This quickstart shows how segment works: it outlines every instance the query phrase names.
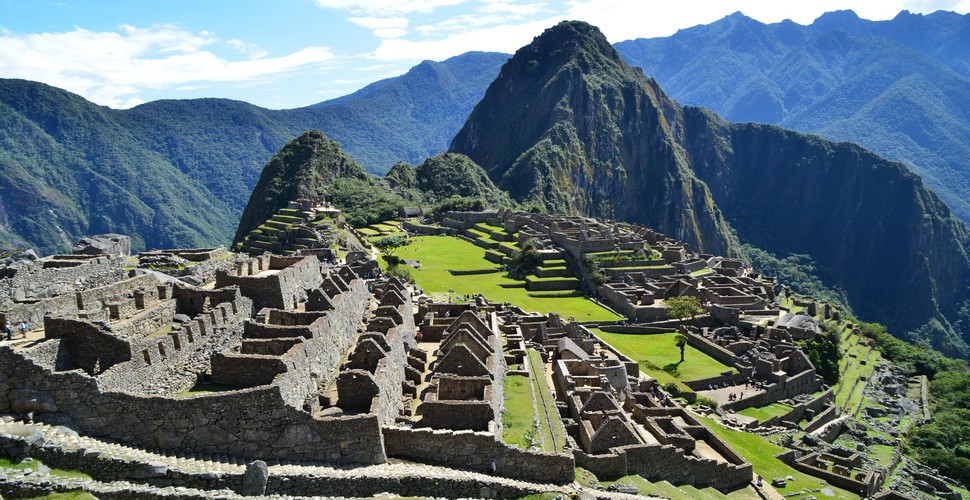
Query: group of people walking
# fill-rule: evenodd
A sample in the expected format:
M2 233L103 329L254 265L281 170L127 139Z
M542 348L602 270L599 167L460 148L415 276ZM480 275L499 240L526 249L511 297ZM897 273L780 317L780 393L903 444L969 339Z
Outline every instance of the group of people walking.
M25 338L27 333L29 332L29 324L26 322L20 322L16 327L17 330L22 338ZM13 330L9 323L4 323L3 328L3 334L5 334L7 340L12 340L14 331Z

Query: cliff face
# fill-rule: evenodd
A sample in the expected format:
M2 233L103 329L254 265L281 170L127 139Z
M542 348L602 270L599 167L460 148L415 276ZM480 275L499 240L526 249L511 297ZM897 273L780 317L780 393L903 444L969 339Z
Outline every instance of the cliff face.
M895 332L919 331L925 339L952 353L966 349L961 311L968 297L970 270L966 250L967 228L951 215L949 208L907 168L853 144L833 142L767 125L729 124L703 108L685 107L685 142L694 172L708 184L716 201L741 240L779 255L809 254L818 265L819 278L842 287L858 317L886 322Z
M452 143L450 151L465 154L485 169L491 179L519 202L539 204L550 211L640 222L692 243L697 249L724 254L732 254L733 240L705 185L693 175L677 139L682 133L679 107L652 81L624 63L599 30L585 23L567 21L550 29L518 51L503 68Z
M329 139L320 131L308 131L288 143L274 155L264 167L241 218L234 240L234 244L239 242L252 230L268 219L281 208L286 207L289 201L300 198L318 196L338 178L345 178L366 181L370 180L368 175L360 165L346 155L335 141Z

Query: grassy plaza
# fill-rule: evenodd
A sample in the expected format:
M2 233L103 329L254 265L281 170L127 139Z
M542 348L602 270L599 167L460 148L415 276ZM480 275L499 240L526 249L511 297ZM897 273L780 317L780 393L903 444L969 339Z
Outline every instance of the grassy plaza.
M428 293L442 299L458 296L469 296L480 293L493 302L508 302L529 311L541 313L557 312L565 318L572 316L578 321L612 321L623 319L619 315L583 296L561 296L567 294L543 292L528 292L524 286L524 281L508 278L498 265L484 259L484 249L458 238L443 236L418 236L412 238L412 244L397 250L395 255L403 259L414 260L420 262L420 268L410 270L415 282ZM468 271L473 270L489 270L489 273L456 275L448 270Z

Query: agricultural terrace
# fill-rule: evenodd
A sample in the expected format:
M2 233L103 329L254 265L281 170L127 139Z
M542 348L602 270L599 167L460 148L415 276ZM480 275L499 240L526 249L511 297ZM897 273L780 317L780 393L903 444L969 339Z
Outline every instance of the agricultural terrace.
M667 481L659 480L649 480L637 475L630 475L612 480L599 480L590 472L582 468L577 468L577 478L582 485L593 487L602 490L608 490L611 484L623 484L637 487L643 495L650 495L661 498L668 498L673 500L698 499L762 500L753 486L749 485L745 487L727 492L723 492L711 487L700 488L687 484L674 485Z
M836 403L844 415L855 415L863 404L866 381L870 378L874 368L881 360L881 353L872 347L870 341L861 335L856 334L840 324L841 346L844 352L840 367L840 379L835 389L835 395Z
M676 344L674 332L659 334L626 334L610 333L595 328L591 329L598 337L638 363L644 373L655 378L662 384L673 382L679 384L683 390L690 390L682 383L715 377L733 368L723 364L689 345L685 349L684 361L680 362L680 351Z
M446 300L449 296L482 294L492 302L509 302L526 310L542 313L557 312L565 318L572 316L578 321L613 321L623 319L619 315L578 293L546 292L532 292L525 290L524 281L509 278L501 267L484 259L484 250L473 244L455 237L441 236L418 236L412 238L413 243L396 251L395 255L403 259L414 260L420 262L420 268L410 270L414 280L426 293ZM481 274L453 275L449 270L467 271L482 270Z

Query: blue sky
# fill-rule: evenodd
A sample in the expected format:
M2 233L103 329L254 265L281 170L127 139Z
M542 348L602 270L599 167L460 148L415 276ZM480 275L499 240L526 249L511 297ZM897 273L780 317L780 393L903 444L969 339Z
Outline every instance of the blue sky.
M433 0L133 0L0 0L0 77L37 80L75 92L96 103L117 108L130 107L149 100L212 97L239 99L269 108L298 107L345 95L374 81L401 74L423 59L441 60L471 50L513 52L543 30L563 19L580 19L597 25L612 42L644 37L667 36L682 28L711 22L738 10L763 22L776 22L787 18L806 25L827 10L852 9L864 19L889 19L904 9L925 14L940 9L970 13L970 0L814 0L806 3L772 0Z

